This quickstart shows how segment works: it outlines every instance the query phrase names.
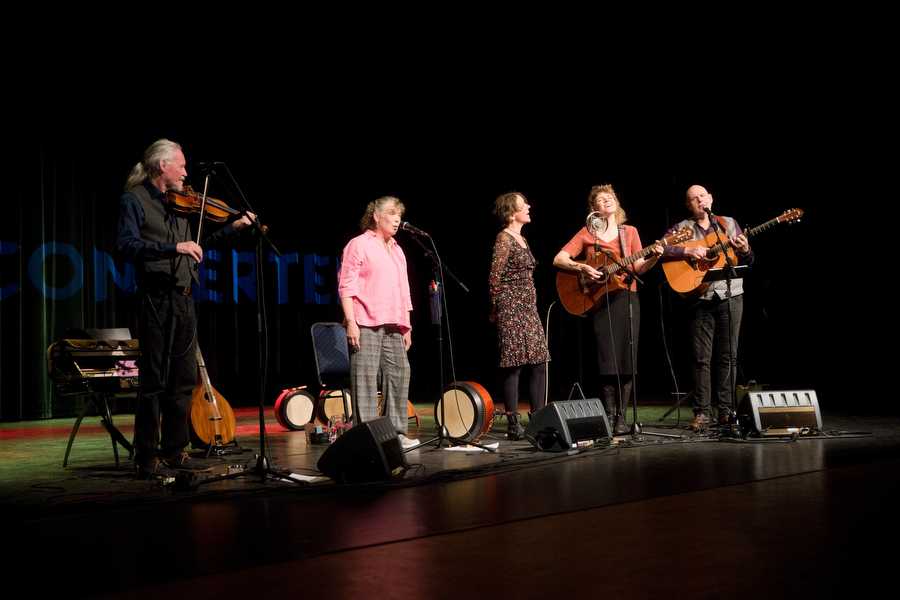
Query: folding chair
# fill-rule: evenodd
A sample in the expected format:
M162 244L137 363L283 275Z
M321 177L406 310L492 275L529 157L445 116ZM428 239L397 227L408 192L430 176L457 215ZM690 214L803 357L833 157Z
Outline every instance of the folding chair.
M311 326L311 334L319 383L323 391L339 389L342 394L345 415L352 415L356 423L358 418L358 410L351 410L351 399L348 390L350 383L350 368L349 351L345 330L340 323L327 322L315 323Z
M343 399L345 415L352 415L356 424L358 413L355 405L349 413L350 404L355 400L349 397L350 372L349 351L346 339L346 331L340 323L313 323L311 330L319 382L323 391L340 389ZM419 427L419 418L412 403L408 401L408 419L415 419L416 426Z

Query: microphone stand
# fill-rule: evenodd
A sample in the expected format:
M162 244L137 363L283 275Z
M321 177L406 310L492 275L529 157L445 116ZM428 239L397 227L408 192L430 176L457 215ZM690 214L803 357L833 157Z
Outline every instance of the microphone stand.
M431 284L430 295L432 300L431 305L431 312L432 324L437 326L439 382L440 389L438 397L440 398L440 423L437 428L437 435L403 452L408 452L436 442L435 450L441 448L445 439L449 443L454 442L458 445L467 445L474 446L493 453L495 449L489 448L478 442L464 440L450 436L446 423L446 399L444 395L443 352L443 327L442 312L443 306L446 302L444 295L443 277L445 273L464 291L468 293L469 289L446 267L437 253L433 238L432 243L433 250L428 249L418 237L422 236L432 238L423 231L403 227L412 234L413 238L435 263L433 270L434 278ZM454 392L458 389L454 382Z
M251 220L251 224L259 238L255 248L257 295L257 333L260 352L260 385L259 408L260 449L256 464L253 468L235 473L211 477L199 483L207 484L250 475L258 475L263 483L268 476L292 481L306 486L306 482L296 480L290 477L291 473L288 469L274 466L266 455L267 439L265 425L264 399L265 387L265 375L268 354L264 342L264 289L262 277L262 259L261 255L263 240L267 243L273 253L280 258L281 254L267 236L267 229L259 226L259 215L250 206L236 181L224 163L213 163L207 170L207 185L210 175L215 174L215 165L222 165L237 188L238 194L235 198L242 209L242 214L252 213L258 217ZM204 201L206 194L206 186L204 192Z
M736 355L734 351L735 339L734 341L732 291L731 282L737 278L737 273L728 250L719 233L720 229L719 223L709 208L704 208L713 226L713 230L716 235L718 246L722 248L726 263L725 273L726 293L726 300L728 308L728 354L729 376L729 394L731 398L731 405L725 405L725 409L728 415L731 426L726 428L729 434L734 434L734 427L737 427L736 414L734 407L736 387ZM726 230L725 235L730 237Z
M637 414L636 369L636 346L634 316L633 293L631 287L632 280L640 284L644 283L631 268L622 264L611 252L604 249L600 249L610 261L617 265L625 274L623 281L627 287L629 307L629 335L630 341L629 348L631 355L631 362L632 392L634 399L632 403L633 419L631 430L632 439L638 440L643 433L642 424L638 421ZM677 438L678 436L669 434L645 432L649 435L660 437L670 437ZM621 385L617 393L621 394ZM595 247L599 247L595 242Z
M196 243L200 246L202 239L202 234L205 212L205 208L207 204L210 175L215 173L210 169L204 169L205 173L203 193L202 193L199 213L201 216L197 228ZM217 447L211 439L207 446L204 458L208 458L212 454L219 456L223 456L227 454L240 454L244 450L238 445L236 440L233 440L234 444L233 448ZM199 349L199 339L198 330L196 330L195 337L197 340L197 354L199 360L202 356ZM199 263L194 261L193 268L195 275L199 272ZM199 365L205 370L205 365Z

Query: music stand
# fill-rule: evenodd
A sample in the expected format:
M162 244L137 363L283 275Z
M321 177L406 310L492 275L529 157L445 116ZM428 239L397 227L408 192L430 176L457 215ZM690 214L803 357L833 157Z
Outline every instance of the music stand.
M725 267L709 269L701 281L704 283L712 283L718 281L729 281L743 278L746 270L750 268L746 265L737 265L731 268ZM730 294L730 285L729 287L729 296Z

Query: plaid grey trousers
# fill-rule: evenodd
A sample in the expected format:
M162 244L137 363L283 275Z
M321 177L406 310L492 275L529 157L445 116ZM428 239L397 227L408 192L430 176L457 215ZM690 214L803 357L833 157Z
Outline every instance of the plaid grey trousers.
M398 433L405 435L408 431L408 395L410 376L410 368L403 336L397 326L386 325L374 328L360 327L360 349L350 354L350 394L355 405L354 422L358 423L372 420L379 417L377 393L380 385L382 393L382 413L389 418Z

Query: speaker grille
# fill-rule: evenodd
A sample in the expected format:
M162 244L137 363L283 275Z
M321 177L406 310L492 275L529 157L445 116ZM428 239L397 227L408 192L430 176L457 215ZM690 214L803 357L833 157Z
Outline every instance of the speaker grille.
M610 437L610 427L602 403L597 399L551 402L534 416L525 432L525 438L536 448L544 451L559 452L569 450L580 441L603 439Z
M408 464L397 434L389 418L385 417L380 418L370 422L375 442L379 445L384 456L389 470L392 471L399 467L404 467Z
M822 429L822 420L815 390L797 390L795 391L752 391L747 393L740 405L738 413L749 417L754 430L765 435L787 435L805 428Z

